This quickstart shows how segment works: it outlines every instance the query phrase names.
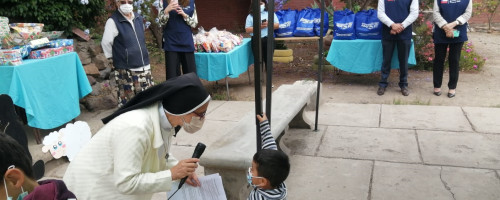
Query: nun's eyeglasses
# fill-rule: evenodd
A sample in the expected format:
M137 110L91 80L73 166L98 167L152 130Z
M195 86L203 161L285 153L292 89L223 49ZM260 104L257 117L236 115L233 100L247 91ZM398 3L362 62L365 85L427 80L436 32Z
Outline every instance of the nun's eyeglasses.
M203 120L206 114L206 111L204 112L200 114L199 114L195 112L192 113L196 114L199 118L201 120Z

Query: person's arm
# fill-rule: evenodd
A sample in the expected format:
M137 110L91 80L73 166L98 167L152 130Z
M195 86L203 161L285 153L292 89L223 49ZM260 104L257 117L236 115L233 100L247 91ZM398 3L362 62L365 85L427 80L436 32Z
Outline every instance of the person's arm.
M378 3L377 12L377 16L382 23L389 27L393 27L391 26L395 23L386 15L385 10L385 5L384 0L379 0Z
M158 15L160 25L162 26L166 25L169 19L169 12L175 9L178 9L179 7L177 3L172 3L166 6L164 10L163 7L164 9L163 1L160 1L159 4L159 9L160 11Z
M101 44L103 51L104 54L107 59L112 58L112 47L114 39L118 34L119 33L113 19L109 18L106 23L105 25L105 29L103 34L103 38L102 39Z
M265 149L278 150L275 140L272 135L271 132L269 124L269 121L268 121L266 116L264 114L261 118L258 114L257 117L260 123L260 128L262 145L262 149Z
M403 28L405 28L411 25L418 17L419 11L419 7L418 0L412 0L410 7L410 12L407 18L402 22Z
M153 148L150 140L149 131L146 127L138 125L127 125L127 127L117 128L120 137L113 140L111 146L113 153L113 179L115 187L120 193L128 195L134 194L153 193L168 191L172 189L172 175L171 170L166 170L153 173L142 173L142 168L144 157L149 148Z
M186 24L192 28L196 28L197 24L198 26L198 21L196 9L196 6L195 6L193 15L190 17L182 11L183 15L182 15Z
M474 0L469 0L469 3L464 13L455 20L459 22L458 26L459 25L462 25L468 22L469 18L470 19L472 15L473 6L473 2L472 1Z
M245 29L246 33L253 33L253 17L250 15L248 15L246 19L245 25Z
M433 20L435 24L437 24L438 27L441 28L447 24L448 22L444 19L440 13L439 7L438 4L438 0L434 0L433 13Z

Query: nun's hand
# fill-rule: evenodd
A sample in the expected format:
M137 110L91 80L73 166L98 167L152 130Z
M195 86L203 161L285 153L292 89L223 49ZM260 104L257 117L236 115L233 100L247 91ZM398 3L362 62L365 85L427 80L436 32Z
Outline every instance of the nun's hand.
M191 159L187 159L179 161L179 163L170 169L172 176L172 180L179 180L185 177L191 176L195 171L198 166L197 163L200 160L197 158L189 158Z
M188 176L187 180L186 178L186 183L192 186L197 187L197 186L201 186L201 185L197 176L196 173L192 173L192 175Z

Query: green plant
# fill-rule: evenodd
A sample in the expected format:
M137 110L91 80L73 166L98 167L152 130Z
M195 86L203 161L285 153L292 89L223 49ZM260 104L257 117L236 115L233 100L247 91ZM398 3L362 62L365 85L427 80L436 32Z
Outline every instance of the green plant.
M433 26L431 22L425 19L424 14L420 13L417 19L414 23L413 27L416 34L416 36L414 41L417 65L415 68L418 69L428 70L432 70L434 55L434 45L432 37L432 28Z
M76 27L78 28L85 29L90 28L95 26L98 18L105 12L104 7L105 5L104 0L58 0L54 1L44 0L3 0L0 9L0 16L4 16L8 17L10 22L40 23L44 23L44 31L62 30L69 34L72 28Z
M470 42L465 42L461 51L461 56L459 64L462 71L480 71L484 65L486 60L486 58L484 58L475 52L473 48L472 42L468 41Z
M492 20L494 16L496 13L497 9L500 5L500 0L482 0L481 2L477 2L473 4L474 10L473 14L475 15L479 15L485 13L487 17L488 21L488 31L491 32L491 28Z
M396 105L430 105L431 103L430 99L426 101L421 101L421 100L417 98L412 101L404 101L400 99L393 99L393 104Z

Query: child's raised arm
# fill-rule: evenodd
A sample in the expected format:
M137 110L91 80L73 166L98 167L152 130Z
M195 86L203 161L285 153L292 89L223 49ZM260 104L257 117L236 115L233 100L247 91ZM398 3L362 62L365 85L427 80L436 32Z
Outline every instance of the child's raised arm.
M260 128L262 144L262 149L267 149L278 150L277 147L275 140L272 135L271 132L268 120L267 121L267 117L264 113L262 116L258 115L257 116L258 121L259 119L260 124Z

